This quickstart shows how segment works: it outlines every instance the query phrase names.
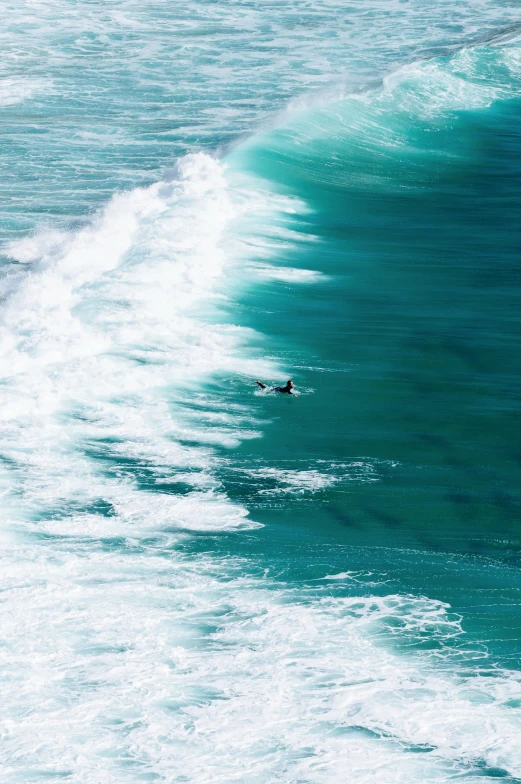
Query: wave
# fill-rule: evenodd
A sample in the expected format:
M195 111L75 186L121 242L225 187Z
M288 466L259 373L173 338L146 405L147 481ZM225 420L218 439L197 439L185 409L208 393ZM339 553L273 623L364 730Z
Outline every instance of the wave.
M164 181L117 196L79 232L46 231L9 245L13 268L4 280L1 318L4 527L2 624L6 755L12 781L58 777L112 784L127 780L330 782L350 774L362 782L443 781L450 777L521 777L517 710L521 700L520 676L494 666L484 643L466 643L462 620L444 601L394 592L374 573L370 581L350 570L333 574L328 563L314 585L271 577L264 563L237 557L181 552L188 535L255 529L247 509L227 496L219 478L219 451L259 435L260 424L247 405L228 405L213 393L208 380L219 375L237 386L258 375L273 377L280 369L274 360L250 357L257 333L234 324L227 308L235 290L258 277L274 285L331 281L324 272L284 266L275 255L299 242L313 248L320 239L309 227L321 220L309 208L321 187L337 196L346 186L375 193L392 179L400 193L411 191L447 163L440 150L465 157L466 136L455 150L431 139L438 118L479 111L512 96L510 80L520 64L517 49L463 52L451 60L410 66L388 78L378 92L355 96L292 117L287 125L236 148L222 164L203 154L185 156ZM315 464L301 469L247 466L238 469L268 497L312 496L347 482L371 485L379 479L379 462L366 457L357 461ZM311 224L297 231L298 218L306 213Z
M181 159L166 181L118 195L80 232L46 231L10 244L8 253L15 265L3 280L4 302L1 315L3 460L11 476L11 488L22 519L47 518L47 530L109 528L116 530L145 519L155 527L167 525L188 529L252 527L245 509L229 504L210 479L213 445L232 446L258 434L249 411L225 411L200 385L214 373L240 377L274 374L274 363L250 359L244 349L254 333L229 322L224 311L241 258L240 232L233 232L233 221L267 220L289 205L251 188L230 188L222 165L203 153ZM195 487L189 497L177 497L155 482L182 473L182 483ZM142 493L136 483L140 470L152 474L148 493ZM190 399L206 405L204 416L190 411ZM112 521L96 513L100 504L111 510ZM264 245L257 254L265 262L271 251ZM250 246L247 264L255 267L254 253ZM120 466L120 477L116 477L114 466Z
M457 115L488 110L493 104L512 101L521 94L521 48L516 45L498 47L464 47L452 56L417 60L390 73L379 83L363 90L347 93L342 89L336 94L310 98L294 105L274 129L255 136L231 152L229 159L232 165L271 179L313 203L312 195L304 185L341 187L367 184L378 188L397 166L405 187L409 187L420 166L434 168L450 157L452 148L458 155L465 155L463 137L451 139L449 145L445 136L434 137L433 130L449 132L451 120ZM304 190L297 189L296 183L303 183ZM412 177L403 166L409 166Z

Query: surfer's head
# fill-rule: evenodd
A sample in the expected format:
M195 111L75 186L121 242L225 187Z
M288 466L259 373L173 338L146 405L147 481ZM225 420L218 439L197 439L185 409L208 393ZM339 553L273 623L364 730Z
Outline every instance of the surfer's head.
M287 385L287 387L291 389L294 388L294 384L292 380L288 380Z

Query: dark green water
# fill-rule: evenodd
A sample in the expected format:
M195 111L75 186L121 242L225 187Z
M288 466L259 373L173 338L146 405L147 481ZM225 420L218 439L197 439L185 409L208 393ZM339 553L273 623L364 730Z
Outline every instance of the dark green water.
M269 338L269 353L280 357L302 393L297 399L258 397L259 415L271 421L261 441L245 441L232 460L258 474L247 481L236 473L224 478L227 492L252 507L253 518L267 524L255 546L278 551L291 574L295 574L295 550L317 548L317 571L323 570L323 557L334 567L385 571L396 590L417 592L446 601L465 618L465 631L487 644L491 653L517 667L521 636L520 589L520 450L521 202L521 102L516 96L517 84L504 63L511 52L478 50L450 61L440 60L378 92L306 113L234 152L230 162L274 183L279 192L297 195L309 209L294 217L293 226L303 239L277 262L326 275L312 286L274 282L258 285L240 300L243 320ZM337 480L313 493L275 492L281 480L261 473L264 465L284 471L316 471Z

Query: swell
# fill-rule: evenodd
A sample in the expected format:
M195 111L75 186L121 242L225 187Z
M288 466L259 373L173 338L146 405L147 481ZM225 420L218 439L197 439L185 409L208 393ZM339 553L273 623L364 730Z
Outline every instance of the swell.
M474 111L487 112L494 103L508 103L520 95L520 50L518 46L486 47L459 45L457 54L414 61L388 74L382 81L354 94L340 94L321 102L302 103L274 129L254 136L229 154L229 162L283 184L284 177L288 176L288 189L295 186L291 179L292 172L311 182L316 175L318 185L342 185L343 180L335 181L335 176L344 177L347 185L350 168L353 174L365 164L370 164L371 175L392 176L393 166L403 165L401 170L396 169L396 178L411 179L403 163L412 168L413 174L443 161L444 154L449 155L449 146L464 154L456 138L447 146L445 137L439 145L436 138L426 136L432 130L442 131L458 113L463 116Z
M310 208L297 216L300 233L315 238L287 262L322 273L321 284L280 298L275 288L248 296L253 326L265 336L266 351L282 350L287 364L293 363L297 383L304 391L297 410L283 413L288 429L268 426L254 450L243 444L240 455L244 467L255 465L260 499L285 492L284 510L271 508L258 518L290 529L298 518L299 529L330 534L349 546L407 547L419 552L460 553L476 560L476 577L467 582L457 567L449 565L450 579L415 567L404 579L408 589L442 597L464 613L468 630L488 642L489 651L501 661L515 659L516 622L513 609L519 586L513 570L520 561L519 451L514 436L519 408L519 256L521 240L518 224L521 141L518 128L521 76L519 46L469 48L452 57L416 63L389 76L380 89L295 113L279 127L254 138L229 154L229 167L267 178L280 193L293 193ZM369 466L370 482L348 482L353 465ZM315 502L309 506L293 497L300 488L316 486ZM494 618L480 612L479 591L484 590L496 612ZM500 573L504 592L499 598L493 586ZM274 413L269 402L260 410Z
M10 246L11 257L29 268L12 283L3 308L5 465L11 478L3 603L9 725L8 752L11 778L116 781L181 778L193 781L327 781L343 777L348 766L363 781L443 780L450 776L511 778L521 775L516 713L520 698L518 674L499 668L483 637L465 644L464 622L445 602L391 589L388 574L374 575L374 551L359 574L351 570L355 547L324 555L310 584L281 560L217 556L214 538L182 551L187 531L204 534L255 528L245 505L231 502L219 474L222 449L248 443L263 416L240 401L253 376L279 372L268 338L253 360L248 357L260 331L233 325L218 307L231 292L255 290L254 273L263 287L265 320L286 331L277 348L288 364L287 344L305 333L304 358L324 335L309 303L316 285L293 297L296 315L281 323L273 311L289 312L288 281L329 285L322 303L333 320L334 289L344 303L357 292L340 285L347 261L357 258L349 243L362 222L364 231L381 228L379 200L422 193L434 177L446 176L449 133L427 145L440 118L482 111L512 93L496 68L491 79L469 79L476 61L461 55L449 64L421 65L389 79L380 94L356 98L293 119L287 127L256 138L228 157L228 173L206 156L183 158L170 180L115 197L94 222L80 232L41 234ZM357 481L336 517L361 523L364 538L395 542L403 519L393 507L394 475L374 488L374 463L400 471L409 458L385 452L401 448L395 431L375 432L387 415L390 387L374 398L375 368L350 399L349 448L374 458L346 463ZM345 455L346 436L334 414L346 409L343 383L329 383L327 406L313 402L320 396L302 395L299 421L278 417L276 448L260 468L244 461L246 477L271 482L270 493L329 492L338 482L327 443L327 464L308 461L308 470L280 469L272 454L292 458L288 443L304 464L310 455L302 448L315 433L340 438L334 449ZM385 350L387 364L395 369L394 332L373 328L368 341L359 321L360 364ZM387 299L376 303L392 324L410 291L411 262ZM321 221L347 212L350 220L347 244L333 252L327 245ZM472 155L466 135L449 151L461 174ZM460 346L455 363L480 371L480 357ZM364 291L393 281L396 270L379 267ZM209 391L209 376L220 378L219 396L231 389L228 408ZM346 337L340 317L326 343L337 348ZM292 537L308 559L311 547L293 526ZM378 254L393 243L382 233ZM283 267L288 254L304 263ZM396 253L403 250L403 237L394 237ZM463 571L463 557L451 574Z
M398 465L378 487L378 504L370 486L338 500L338 519L351 520L347 541L362 543L375 535L390 546L403 541L432 548L494 554L499 560L518 562L519 539L516 527L521 503L515 478L518 462L512 435L518 403L515 396L520 370L517 355L520 293L518 256L521 240L517 226L520 139L517 127L521 90L521 51L518 46L468 48L453 56L409 65L390 75L379 89L298 112L279 127L254 138L229 154L229 166L268 178L280 192L295 194L311 208L301 217L300 232L313 235L314 243L300 251L297 265L323 273L321 288L281 302L278 310L256 319L255 325L275 346L282 333L296 365L304 366L306 386L320 393L301 401L301 421L292 418L294 447L314 465L320 460L365 458L374 465ZM273 432L270 456L283 453L284 439ZM300 470L299 462L286 455L279 468ZM319 510L320 525L326 525L327 511ZM345 377L328 371L342 367ZM327 407L318 398L327 394Z

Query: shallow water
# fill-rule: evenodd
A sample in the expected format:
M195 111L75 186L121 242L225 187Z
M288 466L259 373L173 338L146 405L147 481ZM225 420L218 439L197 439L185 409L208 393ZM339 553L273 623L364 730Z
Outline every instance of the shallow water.
M514 3L279 2L191 2L178 12L165 2L26 2L3 8L0 104L4 119L1 302L2 396L2 765L5 782L337 782L445 782L453 778L521 780L519 449L520 192L521 19ZM300 394L292 399L255 390L256 377L275 384L291 376Z

